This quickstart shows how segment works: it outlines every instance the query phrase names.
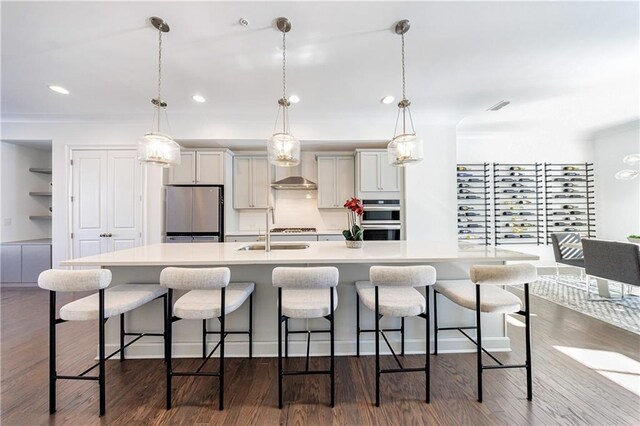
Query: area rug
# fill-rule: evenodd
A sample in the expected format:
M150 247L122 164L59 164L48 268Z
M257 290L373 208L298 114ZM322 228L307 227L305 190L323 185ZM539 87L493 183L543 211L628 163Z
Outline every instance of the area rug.
M629 331L640 334L640 297L633 295L626 295L623 300L607 301L588 301L584 282L576 276L564 275L557 277L553 275L544 275L539 277L538 281L530 285L530 293L550 301L606 322ZM598 293L594 282L591 288L592 298ZM619 289L613 283L610 291L614 292Z

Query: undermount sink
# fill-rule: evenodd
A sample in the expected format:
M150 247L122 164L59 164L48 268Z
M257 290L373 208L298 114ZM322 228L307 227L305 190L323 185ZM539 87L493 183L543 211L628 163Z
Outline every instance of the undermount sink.
M309 248L309 244L271 244L271 250L300 250ZM254 244L250 245L244 246L238 249L238 251L246 251L265 250L266 248L264 244Z

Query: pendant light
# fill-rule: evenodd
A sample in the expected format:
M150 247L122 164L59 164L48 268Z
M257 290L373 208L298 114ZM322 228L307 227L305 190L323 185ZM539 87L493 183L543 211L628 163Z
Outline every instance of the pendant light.
M287 18L281 17L276 20L276 25L279 31L283 33L282 56L282 98L278 100L278 112L274 129L274 133L267 143L267 149L269 162L274 165L284 167L293 167L300 163L300 141L290 133L289 126L288 108L291 104L286 95L286 35L291 29L291 23ZM280 132L277 131L280 112L282 112L282 128Z
M168 135L161 132L160 124L161 118L161 112L164 112L166 119L166 111L167 103L162 100L161 93L162 63L162 34L170 30L168 24L160 18L153 17L149 19L151 23L158 31L158 68L157 97L151 100L154 107L154 116L152 124L152 130L139 139L138 144L138 160L145 163L167 167L179 165L181 160L180 151L180 146Z
M403 95L402 99L398 104L398 113L394 130L394 135L387 147L389 164L401 167L405 165L422 161L423 157L423 151L422 142L416 135L410 109L411 102L406 97L405 60L405 42L404 35L410 28L410 24L408 20L402 20L397 23L395 27L395 33L401 36L402 40L402 85ZM401 133L398 135L398 123L402 116L402 122ZM410 130L407 127L407 118L409 122Z

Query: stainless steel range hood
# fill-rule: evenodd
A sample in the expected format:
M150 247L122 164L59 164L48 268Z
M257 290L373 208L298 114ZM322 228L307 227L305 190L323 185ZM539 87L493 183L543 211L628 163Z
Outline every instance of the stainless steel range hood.
M290 176L283 179L276 181L270 186L275 189L290 190L317 190L317 185L316 183L301 176Z

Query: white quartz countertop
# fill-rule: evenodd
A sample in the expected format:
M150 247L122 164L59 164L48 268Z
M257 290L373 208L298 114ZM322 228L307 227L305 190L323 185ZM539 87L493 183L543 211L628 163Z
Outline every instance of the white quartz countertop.
M314 232L294 232L296 233L271 232L272 236L309 235L342 235L342 230L318 230ZM237 231L225 232L225 236L253 236L264 235L264 229L260 230L248 231Z
M61 266L218 266L268 264L368 264L374 263L395 264L450 262L483 262L539 260L538 256L488 246L456 244L439 244L421 241L366 241L362 249L348 249L343 241L307 242L309 248L297 250L273 250L267 253L263 250L239 251L242 247L261 243L209 243L159 244L143 246L109 253L64 261ZM273 243L274 246L289 243Z

